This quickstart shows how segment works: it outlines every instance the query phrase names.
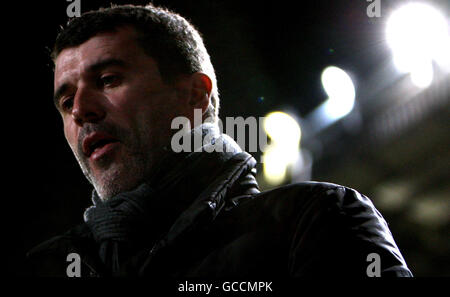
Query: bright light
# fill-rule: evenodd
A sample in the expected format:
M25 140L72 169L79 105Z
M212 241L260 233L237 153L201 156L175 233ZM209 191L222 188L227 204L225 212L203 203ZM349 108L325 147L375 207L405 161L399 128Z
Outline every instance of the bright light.
M264 122L264 129L274 142L286 144L289 143L294 144L297 146L301 136L301 130L299 125L296 120L289 115L283 112L271 112L265 117Z
M334 66L329 66L323 70L321 77L321 81L324 89L328 96L328 99L319 106L308 115L307 120L309 123L311 133L314 134L349 114L353 109L355 101L355 87L351 78L344 70Z
M426 87L431 83L432 77L429 72L433 59L441 66L445 68L449 67L450 36L448 30L448 24L445 18L439 11L432 7L423 3L408 3L392 13L387 22L386 31L386 36L387 42L393 52L394 64L400 72L412 74L413 83L421 87ZM420 74L423 70L426 74Z
M355 98L355 87L349 75L343 70L334 66L330 66L323 71L321 77L322 84L326 92L329 97L324 106L324 111L327 117L335 120L343 117L349 113L353 109Z
M280 112L272 112L267 115L264 120L264 129L269 137L271 138L271 142L266 149L263 156L263 170L265 178L269 184L276 185L282 183L285 178L287 167L297 161L299 156L299 149L301 134L301 130L299 125L296 120L286 113Z
M450 33L447 38L448 39L443 39L442 44L442 46L436 49L434 60L448 73L450 72Z
M411 79L413 83L417 86L421 88L425 88L429 86L431 84L433 77L433 70L432 63L433 62L424 60L423 63L413 63L415 68L411 69Z
M277 185L282 183L286 176L287 165L289 162L288 158L283 153L278 146L269 146L264 153L263 162L263 170L265 178L269 184L273 185Z

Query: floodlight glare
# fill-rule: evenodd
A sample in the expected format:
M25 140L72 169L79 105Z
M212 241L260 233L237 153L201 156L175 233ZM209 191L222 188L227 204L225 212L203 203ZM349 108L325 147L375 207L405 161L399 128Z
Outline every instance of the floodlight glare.
M417 63L419 62L414 63L414 67L411 71L411 79L413 83L417 86L421 88L425 88L429 86L432 82L433 78L433 71L432 62L430 61L425 60L421 62L423 63Z
M350 76L343 70L334 66L329 66L324 69L321 75L321 81L324 89L328 96L327 100L321 104L307 116L307 120L311 135L315 134L337 121L346 116L352 111L355 103L355 97L356 93L354 84Z
M429 72L433 60L445 68L449 67L450 36L448 30L448 23L444 16L436 9L424 3L410 3L401 7L390 15L386 27L386 40L393 53L394 64L400 72L411 73L412 79L415 84L422 87L427 86L431 83L432 77ZM418 73L423 70L426 74Z
M288 158L275 146L269 146L264 153L263 162L263 169L264 177L268 184L274 185L278 185L282 183L286 177L286 173L287 165L289 162Z
M269 184L276 185L282 183L285 178L288 166L296 162L299 156L299 149L301 134L301 130L297 121L289 115L283 112L271 112L264 118L264 130L271 139L271 143L267 147L263 155L263 170L265 179Z
M299 125L295 119L286 113L277 111L278 112L271 112L265 117L263 125L266 132L271 138L275 142L284 144L288 143L292 143L296 148L300 140L301 134L301 130Z
M355 98L355 88L351 78L344 70L334 66L329 66L322 71L321 79L323 87L329 97L324 106L324 111L328 118L336 120L345 116L353 109Z

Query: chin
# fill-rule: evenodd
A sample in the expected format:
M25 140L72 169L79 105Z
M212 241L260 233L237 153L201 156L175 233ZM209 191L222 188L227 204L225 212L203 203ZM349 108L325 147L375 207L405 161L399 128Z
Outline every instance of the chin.
M134 169L132 166L125 168L118 168L118 166L111 166L107 170L103 171L101 175L96 180L95 178L94 187L101 200L105 201L115 196L120 193L131 190L138 186L141 180L138 169Z

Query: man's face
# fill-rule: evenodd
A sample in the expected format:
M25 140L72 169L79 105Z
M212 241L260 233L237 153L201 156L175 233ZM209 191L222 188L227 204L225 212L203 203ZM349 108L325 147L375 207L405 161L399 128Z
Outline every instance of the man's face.
M185 114L184 106L177 96L178 92L172 87L163 82L155 61L144 53L135 40L136 36L134 29L126 27L115 32L98 34L79 46L65 49L60 53L55 62L54 84L56 105L63 119L65 136L84 173L102 199L107 199L120 192L130 190L146 179L155 163L164 154L162 149L170 140L170 123L174 117Z

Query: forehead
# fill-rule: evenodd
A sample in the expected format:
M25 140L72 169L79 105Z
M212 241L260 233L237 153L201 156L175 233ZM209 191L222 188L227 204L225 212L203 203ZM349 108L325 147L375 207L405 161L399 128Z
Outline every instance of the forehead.
M133 28L127 27L122 27L113 32L107 32L98 34L78 46L63 49L55 61L55 76L54 82L56 86L74 76L78 76L90 66L103 59L113 58L120 59L128 62L132 62L142 55L143 51L138 45L136 41L136 33Z

